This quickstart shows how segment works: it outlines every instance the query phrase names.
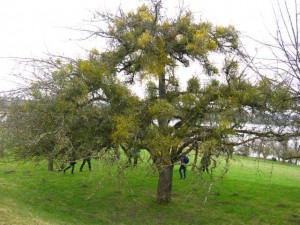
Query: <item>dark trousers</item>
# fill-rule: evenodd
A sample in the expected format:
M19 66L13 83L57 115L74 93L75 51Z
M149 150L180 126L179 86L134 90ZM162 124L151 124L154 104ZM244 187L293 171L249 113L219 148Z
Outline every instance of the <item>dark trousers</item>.
M179 171L180 175L181 180L182 179L185 179L186 177L186 166L184 165L180 165Z
M206 155L203 155L203 156L200 163L202 168L203 173L204 172L207 171L205 172L209 173L209 167L211 163L211 161L210 156Z
M205 172L209 173L208 165L202 165L202 168L203 172L207 171Z
M71 168L71 172L73 175L74 171L74 170L76 162L70 162L70 165L64 169L64 173L69 169Z
M91 158L90 157L88 158L83 159L83 160L82 164L80 168L80 173L82 171L83 167L87 161L90 172L91 170Z

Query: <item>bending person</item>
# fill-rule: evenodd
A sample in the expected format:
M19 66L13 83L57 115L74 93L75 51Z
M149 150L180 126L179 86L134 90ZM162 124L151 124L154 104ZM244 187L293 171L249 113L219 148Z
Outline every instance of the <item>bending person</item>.
M76 152L72 151L69 163L69 166L64 169L64 173L69 169L71 168L71 172L73 175L76 162L76 158L75 153Z
M89 171L92 171L91 166L91 153L89 153L87 157L83 159L83 161L80 167L80 172L82 172L82 170L86 162L88 163Z

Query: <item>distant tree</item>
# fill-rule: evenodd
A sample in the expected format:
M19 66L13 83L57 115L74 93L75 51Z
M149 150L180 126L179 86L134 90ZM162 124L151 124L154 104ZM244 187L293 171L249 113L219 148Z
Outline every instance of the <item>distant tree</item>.
M246 62L253 70L259 76L269 80L271 85L279 90L272 102L273 108L267 108L263 116L264 123L270 122L275 126L282 130L285 129L290 130L290 136L278 137L277 141L282 142L299 137L299 123L300 115L299 106L300 92L299 88L300 82L300 63L299 44L300 40L299 13L299 5L297 0L289 1L285 0L281 1L278 0L274 2L273 8L275 21L275 30L269 30L270 34L269 42L263 42L257 39L256 43L260 44L262 49L255 57L247 55ZM290 107L285 106L290 105Z
M4 121L6 116L9 105L9 103L7 101L6 97L2 97L1 95L0 100L0 157L3 157L5 153L4 148L3 142L4 130L5 130L3 124Z
M6 128L3 142L6 148L11 150L17 158L30 160L35 159L48 159L49 163L49 170L53 170L53 160L68 161L71 155L79 159L86 157L87 153L92 152L96 153L104 148L114 147L112 137L112 131L116 120L133 108L135 104L139 103L126 87L113 78L107 71L106 64L94 59L99 56L96 51L92 51L88 59L81 59L75 60L58 57L54 60L50 58L46 60L30 60L36 69L33 75L36 81L32 82L29 87L22 91L22 98L11 98L12 103L5 119L2 124ZM44 73L46 67L48 72ZM42 68L40 72L38 69Z

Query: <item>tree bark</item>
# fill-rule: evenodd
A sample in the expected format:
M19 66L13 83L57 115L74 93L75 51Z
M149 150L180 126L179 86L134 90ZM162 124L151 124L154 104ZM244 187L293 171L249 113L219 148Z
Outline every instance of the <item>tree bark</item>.
M157 202L160 204L166 204L171 202L172 186L173 174L173 170L174 166L172 165L164 165L166 166L162 167L161 168L159 171L159 175L157 193Z
M194 171L197 165L198 158L199 152L199 148L197 145L195 149L195 154L194 161L192 167L192 171Z
M159 98L161 99L165 99L166 97L166 80L165 76L166 76L165 74L161 74L159 77Z
M160 204L167 204L171 202L172 188L173 173L173 169L174 167L172 163L170 166L170 164L162 159L158 160L159 161L163 163L159 165L158 164L159 175L157 191L157 202ZM159 77L159 98L162 99L166 99L166 75L162 73ZM165 118L163 119L159 119L158 122L160 129L164 132L168 125L168 120L169 119Z
M48 160L48 171L53 171L54 169L54 162L52 157L49 157Z

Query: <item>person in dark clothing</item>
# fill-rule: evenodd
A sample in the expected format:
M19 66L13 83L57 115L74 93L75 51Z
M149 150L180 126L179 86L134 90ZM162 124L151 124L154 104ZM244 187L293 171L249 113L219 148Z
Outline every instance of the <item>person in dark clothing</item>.
M140 156L140 151L138 150L134 150L132 155L133 155L134 160L134 164L132 165L135 167L137 167L138 159Z
M74 171L74 170L76 162L76 158L75 151L72 151L70 155L70 157L69 166L64 169L64 173L69 169L71 168L71 172L73 175Z
M204 153L200 163L201 165L202 170L203 172L207 171L205 172L209 173L209 169L208 168L210 165L211 164L210 153Z
M80 167L80 172L82 172L82 170L86 162L88 163L89 171L92 171L91 166L91 155L87 156L89 157L84 158L82 163Z
M180 175L180 179L186 179L186 172L187 168L186 170L186 165L189 161L188 157L185 155L183 155L180 162L180 166L179 171Z
M74 159L72 162L71 160L69 166L64 169L64 173L69 169L71 168L71 172L73 175L74 171L74 170L76 162Z

